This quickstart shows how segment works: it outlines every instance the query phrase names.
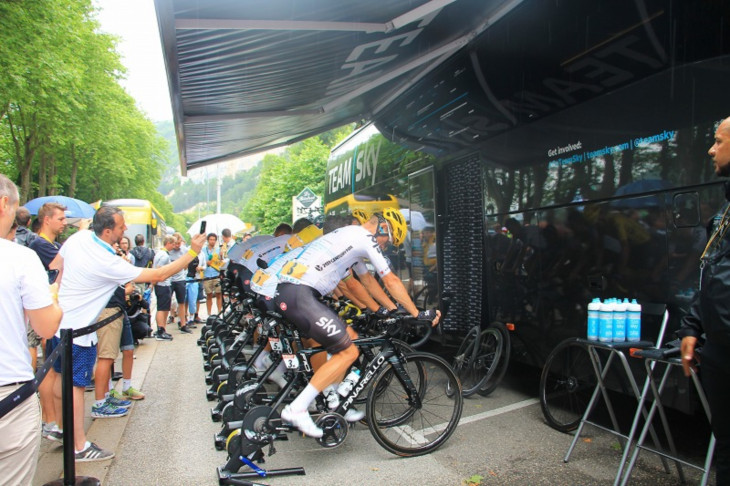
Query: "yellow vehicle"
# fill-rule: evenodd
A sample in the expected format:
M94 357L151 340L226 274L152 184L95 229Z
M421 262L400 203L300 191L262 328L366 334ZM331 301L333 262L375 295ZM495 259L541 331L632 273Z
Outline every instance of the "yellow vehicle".
M326 204L324 209L325 215L348 214L357 209L363 210L366 214L371 215L376 212L381 212L384 208L389 207L399 209L399 204L397 198L390 194L380 197L376 197L357 194L349 194Z
M110 206L116 206L124 212L125 220L127 227L126 235L134 246L134 239L137 234L142 234L145 238L145 245L152 248L158 248L162 246L162 241L166 235L166 225L164 219L161 214L150 201L139 199L116 199L114 200L104 201L101 205Z

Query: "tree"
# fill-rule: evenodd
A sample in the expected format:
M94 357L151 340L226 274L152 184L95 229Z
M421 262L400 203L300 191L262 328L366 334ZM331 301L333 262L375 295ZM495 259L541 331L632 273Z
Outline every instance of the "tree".
M246 206L241 216L243 220L254 223L262 232L272 232L279 223L291 221L292 198L308 186L315 194L324 195L326 165L330 149L352 131L352 126L346 126L315 137L310 138L289 147L283 155L268 154L264 157L258 182L252 198ZM324 144L323 139L329 140L329 144Z

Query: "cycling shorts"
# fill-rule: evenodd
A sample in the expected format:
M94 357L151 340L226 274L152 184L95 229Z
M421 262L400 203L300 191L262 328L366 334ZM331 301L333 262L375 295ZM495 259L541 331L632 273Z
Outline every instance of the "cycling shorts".
M348 348L352 343L346 329L346 325L341 321L336 313L319 300L320 295L316 290L308 286L286 283L280 283L277 287L277 295L274 299L276 310L292 323L306 337L313 339L323 346L331 354L336 354Z

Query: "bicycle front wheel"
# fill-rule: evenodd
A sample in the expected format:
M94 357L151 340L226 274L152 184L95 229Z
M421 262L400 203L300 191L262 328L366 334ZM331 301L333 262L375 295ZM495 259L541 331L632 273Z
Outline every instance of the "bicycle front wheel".
M447 362L437 356L426 353L415 353L405 356L404 373L400 372L389 362L374 379L367 405L368 425L376 441L387 450L399 456L416 456L426 454L440 447L455 431L462 413L463 399L458 379L449 366Z
M539 392L542 410L547 423L552 427L562 432L569 432L577 428L589 402L597 382L587 347L579 342L574 337L558 344L548 357L544 366L541 376Z

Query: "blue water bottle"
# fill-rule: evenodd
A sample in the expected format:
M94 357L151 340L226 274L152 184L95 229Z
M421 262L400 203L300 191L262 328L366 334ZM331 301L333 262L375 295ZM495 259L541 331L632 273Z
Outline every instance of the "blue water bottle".
M620 299L616 299L616 303L614 304L613 337L613 342L624 342L626 339L626 331L627 309L629 304L626 298L622 303Z
M627 308L627 341L641 341L641 313L642 307L634 298Z
M613 313L614 307L609 298L600 305L599 314L599 333L598 339L602 342L611 342L613 339Z
M588 304L587 309L588 313L587 322L587 339L592 340L598 340L599 320L599 314L601 303L600 298L594 298L593 301Z

